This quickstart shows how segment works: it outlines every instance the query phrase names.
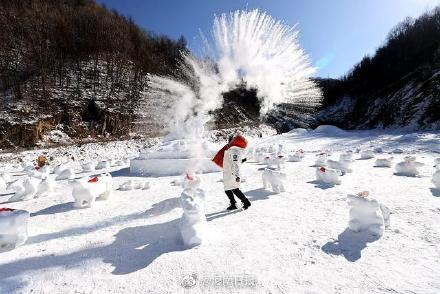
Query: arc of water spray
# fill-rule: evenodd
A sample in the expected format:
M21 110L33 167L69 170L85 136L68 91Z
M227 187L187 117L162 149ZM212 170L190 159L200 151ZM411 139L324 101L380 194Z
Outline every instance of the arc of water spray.
M261 113L263 115L280 103L289 103L300 109L312 110L319 105L321 98L321 92L314 82L310 78L316 69L311 66L309 57L300 46L298 40L298 31L295 26L289 26L258 10L238 11L214 17L211 40L203 36L205 49L208 54L205 59L198 59L189 53L183 53L183 61L180 66L181 80L168 77L151 76L149 86L149 97L155 97L167 103L172 112L167 115L177 121L184 122L193 117L206 114L210 111L221 107L223 102L222 93L231 90L244 83L249 88L256 88L258 97L262 106ZM182 138L186 134L180 134Z

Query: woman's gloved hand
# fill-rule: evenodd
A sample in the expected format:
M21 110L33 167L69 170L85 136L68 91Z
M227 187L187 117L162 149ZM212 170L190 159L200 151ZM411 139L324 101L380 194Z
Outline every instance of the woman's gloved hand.
M240 182L240 177L236 177L236 182Z

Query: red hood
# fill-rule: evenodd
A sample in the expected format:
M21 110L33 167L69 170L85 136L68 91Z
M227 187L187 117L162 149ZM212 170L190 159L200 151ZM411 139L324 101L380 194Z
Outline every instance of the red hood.
M236 135L231 141L231 142L227 144L216 154L212 160L215 164L222 168L223 168L223 164L224 154L225 151L232 147L246 148L248 143L246 139L241 135Z

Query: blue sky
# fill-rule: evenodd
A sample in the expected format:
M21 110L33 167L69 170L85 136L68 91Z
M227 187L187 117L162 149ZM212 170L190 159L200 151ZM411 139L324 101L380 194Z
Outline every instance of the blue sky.
M177 38L181 35L186 37L190 49L199 55L201 44L199 29L206 34L210 32L214 15L241 9L252 9L256 8L266 11L274 17L290 25L299 24L301 45L311 56L313 64L319 68L317 76L337 78L344 74L365 55L374 53L375 49L383 43L389 31L407 16L416 17L428 10L440 4L440 0L266 0L119 0L97 0L109 8L114 9L123 14L132 17L136 23L147 30Z

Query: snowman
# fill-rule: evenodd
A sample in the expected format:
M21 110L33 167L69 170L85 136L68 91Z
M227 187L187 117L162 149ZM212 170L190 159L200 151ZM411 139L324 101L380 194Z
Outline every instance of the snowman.
M347 195L348 205L350 206L349 217L350 217L349 224L349 229L355 232L360 232L365 231L376 236L382 236L384 229L390 225L390 210L386 206L381 204L376 200L369 197L369 191L365 191L354 195Z
M183 191L180 198L181 205L183 209L183 213L180 222L180 229L182 238L185 246L190 247L196 246L201 244L206 235L207 229L207 223L205 213L205 195L203 190L199 188L200 184L200 178L191 172L188 172L183 180Z

